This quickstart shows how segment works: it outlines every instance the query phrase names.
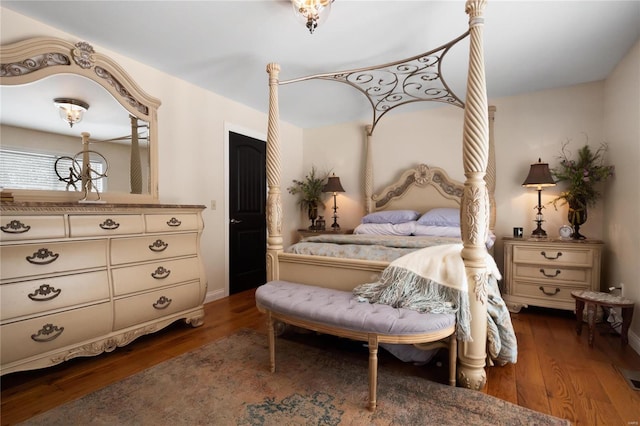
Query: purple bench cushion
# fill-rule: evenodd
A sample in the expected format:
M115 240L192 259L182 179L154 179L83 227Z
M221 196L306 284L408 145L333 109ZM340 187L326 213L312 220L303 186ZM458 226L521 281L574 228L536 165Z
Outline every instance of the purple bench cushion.
M455 314L445 314L423 313L403 308L394 308L388 305L361 302L350 292L280 281L271 281L259 287L256 291L256 302L265 308L275 312L300 318L326 325L335 326L349 330L394 335L406 335L427 333L447 328L455 324Z

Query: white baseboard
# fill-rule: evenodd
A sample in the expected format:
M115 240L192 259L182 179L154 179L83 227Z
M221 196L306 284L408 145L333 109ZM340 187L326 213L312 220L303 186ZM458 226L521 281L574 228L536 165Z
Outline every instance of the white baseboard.
M628 334L628 338L629 346L634 349L636 353L640 354L640 336L629 330Z
M205 304L222 298L226 296L224 289L215 289L217 290L210 291L206 294L204 302Z

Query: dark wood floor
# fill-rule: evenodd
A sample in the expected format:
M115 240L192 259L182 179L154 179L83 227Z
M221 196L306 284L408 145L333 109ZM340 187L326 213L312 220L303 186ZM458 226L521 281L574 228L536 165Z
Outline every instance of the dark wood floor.
M576 336L573 316L568 312L528 309L512 316L519 344L518 364L488 368L488 384L483 392L523 406L567 419L578 425L638 425L640 421L640 392L631 390L616 367L640 371L640 356L629 347L621 348L619 336L606 333L596 335L594 348L588 348L585 332L581 338ZM35 371L14 373L1 377L1 416L3 425L14 424L115 382L151 366L233 333L238 329L251 328L264 333L264 317L255 309L254 291L248 291L207 304L205 326L193 329L179 322L158 333L140 338L131 344L108 354L95 357L75 359L55 367ZM434 362L420 368L438 370ZM434 375L446 379L446 374Z

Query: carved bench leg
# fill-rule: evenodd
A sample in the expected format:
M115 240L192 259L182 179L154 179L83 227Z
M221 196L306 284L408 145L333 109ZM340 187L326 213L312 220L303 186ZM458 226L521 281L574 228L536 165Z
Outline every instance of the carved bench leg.
M378 360L377 356L378 350L378 342L377 335L371 334L368 339L369 355L369 400L368 409L371 411L375 411L377 403L376 397L377 381L377 372Z
M275 357L275 337L274 322L271 315L270 310L267 314L267 329L269 346L270 364L270 371L274 374L276 368Z
M449 384L455 387L456 385L457 349L457 340L455 332L449 338Z

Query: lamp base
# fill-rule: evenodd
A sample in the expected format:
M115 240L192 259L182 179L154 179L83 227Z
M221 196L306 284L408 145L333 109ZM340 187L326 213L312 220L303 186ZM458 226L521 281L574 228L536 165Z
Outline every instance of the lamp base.
M537 226L535 230L533 230L532 235L533 238L545 238L548 236L547 235L546 231L542 229L541 225L542 221L541 220L539 221L535 221L537 224Z

